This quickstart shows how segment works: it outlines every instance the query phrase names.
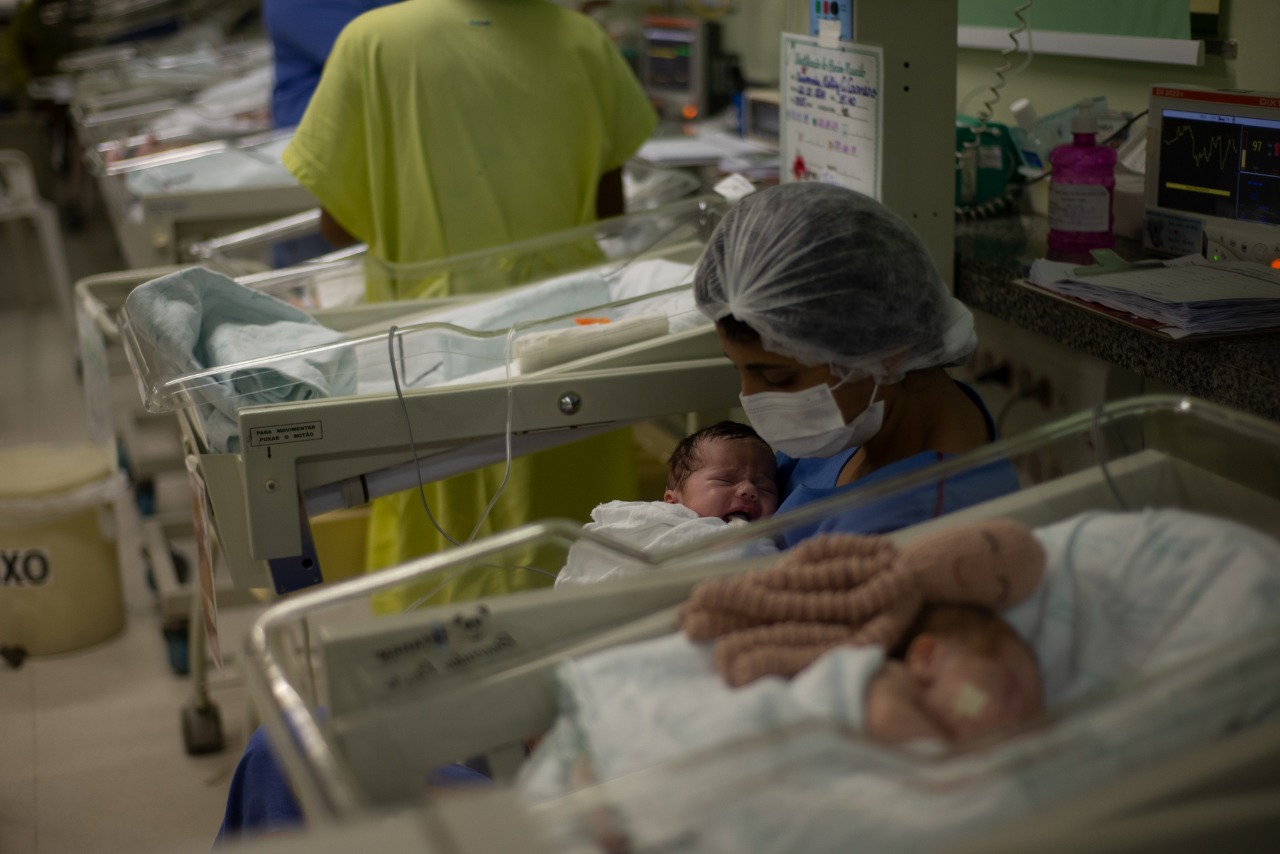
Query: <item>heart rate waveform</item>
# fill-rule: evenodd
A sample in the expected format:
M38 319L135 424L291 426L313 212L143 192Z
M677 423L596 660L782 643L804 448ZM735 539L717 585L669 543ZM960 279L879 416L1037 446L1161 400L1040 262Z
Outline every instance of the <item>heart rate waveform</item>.
M1221 128L1209 122L1183 122L1166 127L1162 136L1162 143L1167 148L1186 146L1188 150L1177 154L1189 159L1196 167L1214 167L1220 172L1235 164L1235 156L1240 152L1239 132L1233 128Z
M1234 217L1238 184L1240 152L1240 131L1238 127L1221 123L1194 119L1172 118L1166 114L1160 136L1161 142L1159 164L1158 204L1162 207L1213 216Z

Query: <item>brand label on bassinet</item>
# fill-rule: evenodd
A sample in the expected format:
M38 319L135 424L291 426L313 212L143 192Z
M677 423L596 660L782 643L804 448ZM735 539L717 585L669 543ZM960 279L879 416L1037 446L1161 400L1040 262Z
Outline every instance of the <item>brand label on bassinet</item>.
M52 570L48 552L40 547L27 549L7 550L0 549L0 587L32 587L45 586L52 583Z
M452 624L438 624L424 629L371 636L359 631L346 638L331 637L323 642L329 682L329 707L334 716L372 707L395 698L405 699L425 691L441 690L440 683L458 678L474 679L477 673L509 667L513 657L524 654L527 646L520 632L513 633L504 628L472 637Z
M250 438L250 445L256 447L315 440L323 438L322 422L317 421L302 423L252 428Z

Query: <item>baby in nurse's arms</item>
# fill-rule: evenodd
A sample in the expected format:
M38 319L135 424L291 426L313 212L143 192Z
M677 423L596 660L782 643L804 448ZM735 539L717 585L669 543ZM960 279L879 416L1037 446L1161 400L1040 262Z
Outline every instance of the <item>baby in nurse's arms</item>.
M656 553L692 543L734 526L769 517L776 511L778 503L777 470L774 452L749 425L725 420L691 434L679 443L668 462L668 484L662 501L612 501L597 506L584 529L642 550ZM575 543L555 585L583 584L645 572L644 566L619 564L601 550ZM750 549L752 555L776 551L771 543L758 543Z

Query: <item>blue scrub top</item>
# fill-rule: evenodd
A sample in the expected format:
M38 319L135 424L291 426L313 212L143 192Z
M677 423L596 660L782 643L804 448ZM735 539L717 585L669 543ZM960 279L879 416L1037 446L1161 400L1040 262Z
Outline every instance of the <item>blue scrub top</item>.
M214 844L214 849L246 841L264 834L301 831L305 824L304 816L263 729L258 728L251 736L232 778L223 819ZM425 785L438 788L462 788L493 783L488 777L466 765L452 764L438 767L429 774Z
M788 547L814 534L835 532L869 534L886 533L1015 491L1020 488L1016 472L1008 460L1000 460L977 469L891 496L866 506L849 510L819 522L790 530L783 537ZM927 451L896 462L843 486L835 485L841 470L859 448L855 447L826 458L793 458L777 453L781 501L777 513L781 513L836 495L882 483L898 476L930 466L955 456L934 451ZM978 394L966 384L956 383L982 412L991 440L998 438L994 421Z
M264 0L263 7L264 22L274 50L275 80L272 101L272 121L276 128L294 127L298 124L309 103L321 76L324 65L340 32L349 22L362 13L388 4L395 0Z

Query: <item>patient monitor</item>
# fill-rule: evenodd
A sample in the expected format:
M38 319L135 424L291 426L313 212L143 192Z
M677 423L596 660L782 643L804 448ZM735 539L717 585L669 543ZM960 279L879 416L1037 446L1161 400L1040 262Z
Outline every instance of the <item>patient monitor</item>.
M720 32L718 24L697 18L666 16L646 16L643 21L642 47L639 64L639 76L647 94L661 117L667 121L684 122L708 118L728 104L731 86L728 58L720 52Z
M1148 117L1144 244L1151 250L1172 255L1203 254L1212 260L1280 263L1280 93L1200 88L1176 85L1160 85L1152 87Z

